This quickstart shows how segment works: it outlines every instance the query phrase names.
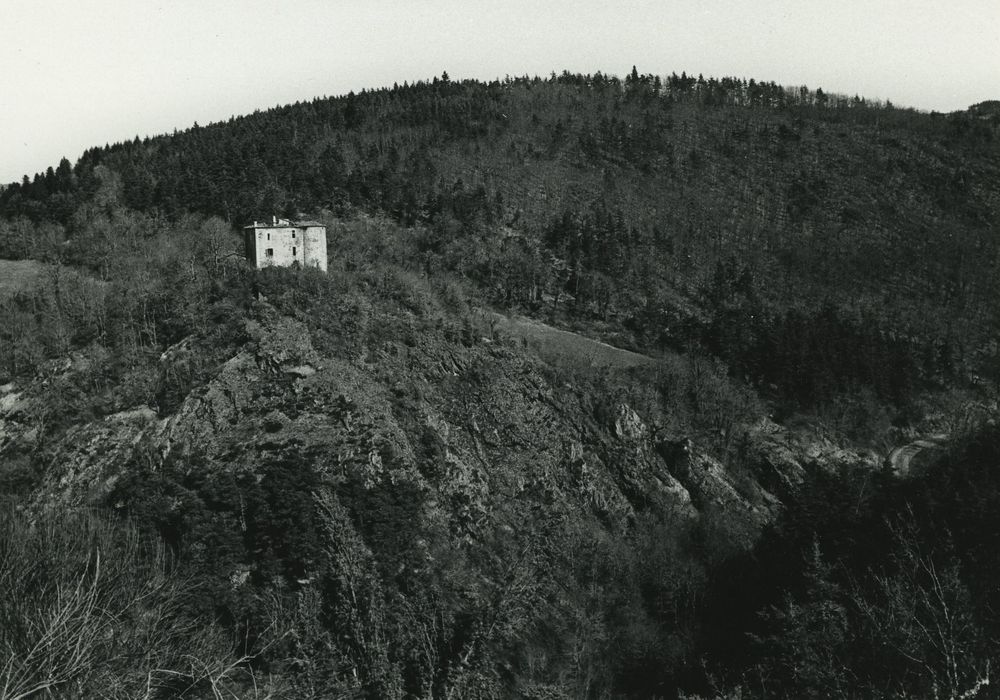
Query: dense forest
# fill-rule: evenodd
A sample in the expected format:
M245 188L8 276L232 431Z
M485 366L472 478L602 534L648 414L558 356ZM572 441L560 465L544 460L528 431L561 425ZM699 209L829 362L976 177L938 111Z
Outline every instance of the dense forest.
M0 190L0 262L26 277L0 286L0 697L688 697L990 697L1000 634L994 545L1000 533L1000 435L996 422L1000 361L1000 115L993 102L946 115L756 80L639 74L556 75L480 82L438 79L289 105L167 135L98 147ZM330 270L250 269L240 260L240 226L275 215L318 218L328 226ZM893 472L889 449L936 434L905 475ZM598 362L595 339L630 351L628 363Z

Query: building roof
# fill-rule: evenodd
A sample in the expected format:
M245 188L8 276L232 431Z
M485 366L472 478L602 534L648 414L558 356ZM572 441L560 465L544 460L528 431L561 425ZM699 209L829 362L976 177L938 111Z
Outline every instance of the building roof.
M244 226L244 229L263 229L286 228L293 227L297 228L316 227L326 227L320 222L312 220L293 221L283 220L279 220L278 223L256 222L252 224Z

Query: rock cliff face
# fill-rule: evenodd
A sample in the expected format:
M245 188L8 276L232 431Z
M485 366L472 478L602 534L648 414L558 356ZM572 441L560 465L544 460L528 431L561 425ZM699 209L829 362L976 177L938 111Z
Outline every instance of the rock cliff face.
M44 486L33 498L36 506L103 503L124 473L140 468L155 470L166 461L190 467L253 474L262 460L283 456L306 460L330 484L353 478L370 487L404 481L428 496L425 517L445 522L456 537L473 537L485 524L515 527L519 518L541 509L591 519L612 531L623 531L639 513L651 512L694 521L708 509L728 517L735 546L747 547L780 507L779 497L800 482L807 464L842 459L870 459L867 455L847 454L830 444L805 443L765 420L747 431L747 454L753 470L738 474L691 443L670 443L634 409L621 401L609 404L583 388L551 382L542 363L515 346L486 342L470 346L449 342L390 343L375 354L356 360L322 356L314 347L306 326L265 306L257 320L246 323L247 343L217 368L209 382L192 390L171 415L160 415L149 405L73 424L44 449ZM29 449L44 421L37 408L44 403L45 379L22 387L6 386L0 396L0 453ZM159 360L165 372L200 351L193 337L167 350ZM71 362L61 372L76 372Z
M803 481L809 468L835 470L841 465L864 465L874 470L880 469L882 457L870 450L857 450L838 445L826 437L795 433L766 419L761 419L747 431L748 459L753 464L756 482L780 498L785 498Z
M441 667L491 675L494 662L535 669L534 636L552 634L546 675L572 674L568 660L582 649L595 670L611 650L647 634L667 648L684 648L694 592L704 586L707 567L751 547L810 469L876 459L789 431L766 420L746 421L725 457L669 427L671 401L645 398L645 368L629 368L613 378L552 368L517 344L472 339L433 329L348 352L299 321L261 303L237 335L246 340L214 355L204 338L190 337L166 350L158 360L164 382L213 356L219 360L189 389L169 393L164 406L116 404L108 415L53 415L68 386L85 385L86 361L57 362L32 381L0 387L0 460L25 472L33 485L21 502L31 517L46 509L101 505L127 514L160 532L201 586L198 614L262 614L261 603L280 593L292 607L311 601L331 615L330 629L362 639L391 634L401 659L433 633ZM465 662L487 645L488 666ZM383 659L369 675L398 673Z

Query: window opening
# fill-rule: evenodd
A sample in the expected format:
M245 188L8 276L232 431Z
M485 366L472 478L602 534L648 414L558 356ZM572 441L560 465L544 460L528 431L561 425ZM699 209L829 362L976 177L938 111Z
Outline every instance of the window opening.
M270 258L273 257L274 252L272 248L269 248L265 250L266 257Z
M294 245L292 248L292 253L294 257L296 254L296 248Z

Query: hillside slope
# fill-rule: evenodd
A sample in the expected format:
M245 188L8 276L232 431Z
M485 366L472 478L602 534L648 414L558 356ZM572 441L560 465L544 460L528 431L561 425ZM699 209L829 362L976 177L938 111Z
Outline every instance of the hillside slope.
M34 620L74 619L95 660L60 675L83 695L107 692L112 668L118 694L163 697L632 697L742 694L752 697L927 695L945 686L958 695L979 681L1000 630L988 547L995 497L990 470L1000 369L1000 155L996 121L987 108L941 116L757 81L633 74L624 80L602 75L455 83L446 79L292 105L178 133L99 148L0 191L0 256L47 273L0 296L0 504L0 582L28 593L1 597L0 647L14 650L0 683L27 682L19 664L52 632ZM306 209L328 226L330 270L249 269L239 258L239 223ZM956 632L965 660L939 659L914 630L885 625L911 602L934 598L973 621ZM953 438L903 481L881 468L889 450L944 431ZM50 644L52 669L79 658ZM94 594L67 612L67 589ZM109 563L130 598L100 574ZM36 557L53 540L66 559ZM958 482L958 496L931 487L940 480ZM910 608L925 625L939 612ZM976 421L953 418L975 404Z
M429 687L467 692L580 692L581 677L546 636L545 629L561 628L559 644L583 645L591 690L610 686L631 652L608 655L617 643L631 648L666 615L687 626L695 610L668 612L650 606L625 577L642 576L643 536L672 549L703 531L715 539L705 554L684 554L697 569L706 557L747 549L779 510L778 500L748 474L737 474L698 448L677 450L678 429L696 432L683 406L667 392L704 392L722 376L696 378L680 364L617 370L556 370L524 350L516 338L484 338L446 319L375 311L376 336L337 333L357 321L357 310L324 307L335 283L316 275L277 270L259 281L275 302L255 301L221 355L202 334L189 335L154 359L159 401L107 408L88 419L79 408L59 422L53 411L105 370L90 351L47 367L42 375L5 386L0 401L0 451L6 488L19 488L37 518L53 510L100 506L130 519L176 548L202 588L188 603L200 615L242 619L256 635L275 623L261 596L279 594L292 603L314 592L336 611L333 629L358 615L374 615L394 629L379 663L352 653L322 681L329 688L357 687L384 697ZM353 585L378 587L376 609L358 609L328 578L347 575ZM686 643L666 626L643 641L654 655ZM331 545L367 562L349 574L322 553ZM595 574L620 599L612 615L588 589ZM420 660L420 629L436 628L432 660ZM208 357L215 358L199 383L188 385L181 379ZM326 544L321 518L339 512L335 542ZM725 411L728 397L703 395L705 413ZM352 628L359 654L373 653L363 628ZM782 463L781 479L799 480L801 467ZM529 655L536 643L555 656L543 663ZM307 288L314 298L299 308L290 300ZM281 674L292 674L278 655L266 654ZM666 595L679 582L647 581ZM76 400L100 405L99 392ZM566 629L567 620L580 620L581 629ZM191 390L169 391L175 381Z
M427 274L456 274L473 282L489 302L510 309L561 314L579 323L599 322L641 349L682 348L694 338L763 385L774 384L801 404L804 394L828 394L828 386L782 387L781 366L808 350L810 334L842 335L830 344L835 356L807 373L830 375L827 384L868 384L905 367L876 391L895 402L917 385L963 377L978 369L996 326L1000 157L996 120L978 113L930 114L766 82L632 74L624 81L604 75L457 83L444 79L291 105L165 136L88 150L74 166L67 163L0 192L0 212L11 220L0 229L0 257L36 255L24 241L69 242L58 250L61 259L101 269L100 232L88 231L89 213L107 205L109 187L119 207L176 218L186 212L220 216L235 225L276 213L326 210L352 219L360 210L413 230L413 265ZM789 349L789 357L768 366L774 341ZM878 359L874 366L856 367L844 355Z

